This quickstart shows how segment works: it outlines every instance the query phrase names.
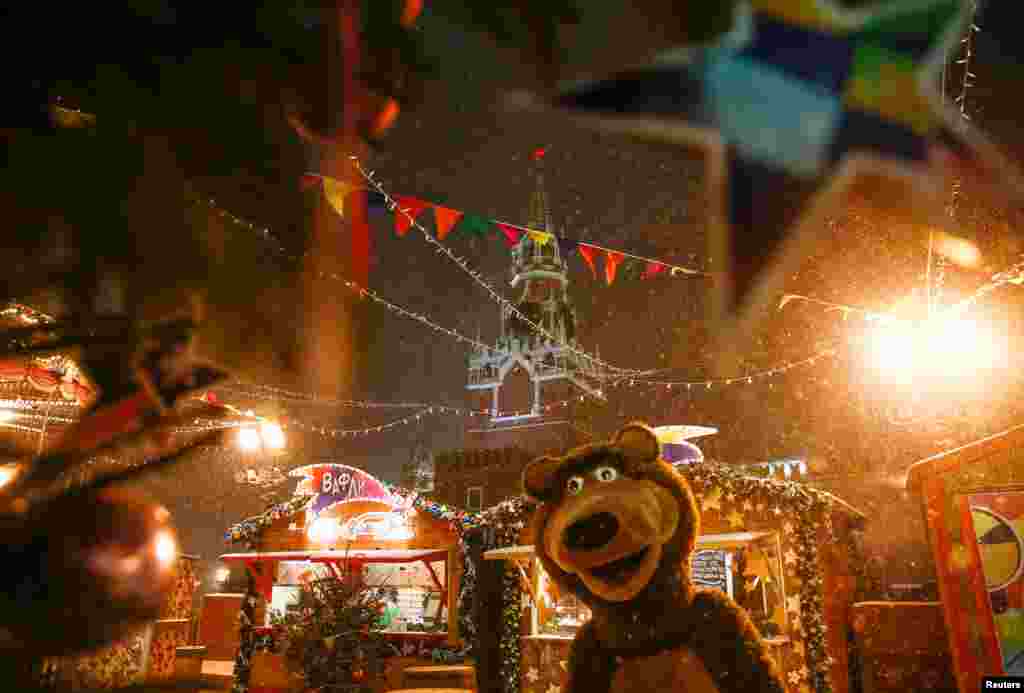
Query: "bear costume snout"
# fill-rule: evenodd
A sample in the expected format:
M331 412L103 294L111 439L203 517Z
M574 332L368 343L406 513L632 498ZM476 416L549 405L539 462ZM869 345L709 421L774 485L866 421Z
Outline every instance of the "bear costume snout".
M678 504L670 492L650 481L621 477L612 481L602 482L591 478L573 477L581 489L578 494L567 499L560 513L553 516L546 537L548 554L565 573L577 575L592 593L609 601L624 601L632 598L648 584L660 562L663 545L672 539L679 524Z

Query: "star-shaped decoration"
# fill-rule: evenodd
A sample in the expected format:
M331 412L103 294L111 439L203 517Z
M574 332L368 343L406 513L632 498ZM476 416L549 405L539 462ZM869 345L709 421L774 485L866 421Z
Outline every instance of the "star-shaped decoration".
M536 667L530 667L527 671L525 676L530 683L535 683L541 677Z
M802 613L801 612L800 598L799 595L791 595L786 598L786 608L788 612L796 614Z
M785 563L791 565L795 565L797 560L797 556L795 552L791 548L786 551L784 555Z
M702 510L707 511L713 509L721 511L721 500L722 494L720 489L716 488L712 488L707 493L703 501Z
M782 525L782 529L785 534L791 534L793 530L793 525L788 521L784 521Z
M725 493L723 497L726 502L731 503L734 499L735 498L734 494L730 493Z
M736 3L732 28L707 47L681 47L662 53L651 65L598 81L574 85L564 90L554 105L597 129L706 150L710 197L720 208L711 218L710 255L725 260L728 281L721 281L712 308L722 322L722 343L748 329L753 319L776 301L784 280L798 266L820 229L822 217L840 202L840 194L857 176L870 175L906 182L922 193L934 193L945 170L943 163L963 162L989 174L992 181L1011 179L1017 188L1020 178L981 136L965 131L960 117L937 93L938 73L969 21L968 0L888 0L864 9L842 8L832 0L747 0ZM929 222L945 223L942 204L920 205Z
M748 500L744 500L741 507L744 512L753 512L754 508L753 504Z
M793 653L798 657L803 658L805 655L805 646L803 640L794 637L791 641L791 645Z
M549 684L548 688L546 693L561 693L561 686L551 683L553 684Z
M801 678L799 672L796 670L792 670L788 672L788 679L791 684L796 685L800 682Z
M732 528L741 528L744 524L744 518L738 511L734 510L727 515L727 520Z

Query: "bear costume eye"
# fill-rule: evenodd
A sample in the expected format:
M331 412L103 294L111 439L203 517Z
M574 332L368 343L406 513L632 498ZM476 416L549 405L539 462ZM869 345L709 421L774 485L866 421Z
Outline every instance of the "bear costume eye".
M618 477L618 471L615 467L606 466L595 469L594 476L599 482L610 482L616 480Z
M571 495L577 495L583 490L584 484L583 477L575 476L569 479L566 484L566 490Z

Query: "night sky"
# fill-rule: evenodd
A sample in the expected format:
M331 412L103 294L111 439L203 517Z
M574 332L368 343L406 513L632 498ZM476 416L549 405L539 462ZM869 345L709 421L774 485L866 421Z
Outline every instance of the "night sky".
M704 253L701 158L691 152L582 131L555 117L511 115L500 110L502 91L537 84L514 51L499 50L484 36L466 31L428 10L421 23L424 45L440 66L439 78L425 85L426 104L405 114L368 163L387 190L516 224L525 224L534 181L529 152L547 146L545 161L552 214L558 234L702 269L715 269ZM1010 337L1002 370L946 392L933 383L906 388L888 385L866 368L854 342L865 331L864 321L797 302L765 316L754 347L736 375L772 368L838 345L838 357L767 380L692 393L645 386L615 391L594 422L605 433L626 420L712 425L723 432L700 443L709 457L734 463L802 456L834 471L899 473L918 458L999 430L1015 419L1020 383L1012 357L1021 322L1020 289L1003 289L978 309ZM240 217L270 228L290 254L302 253L311 202L297 187L309 154L285 126L272 84L278 73L254 59L229 62L231 44L157 62L158 86L136 93L137 120L152 119L168 171L142 165L152 180L170 180ZM155 268L150 285L140 279L138 293L161 296L177 270L208 287L209 310L205 349L246 381L298 389L290 365L300 325L294 267L263 240L200 207L161 221L139 209L130 220L193 240L202 270L166 262L154 241L138 266L140 276ZM465 419L429 415L422 422L354 440L311 435L289 427L289 452L277 459L246 457L231 448L209 452L171 477L147 484L177 514L186 549L211 559L220 551L223 528L292 493L294 481L263 490L234 482L237 470L264 466L295 467L321 458L347 462L392 482L418 442L438 451L460 447ZM569 258L571 291L579 316L578 333L584 348L619 366L638 369L676 367L665 380L699 380L707 377L707 335L698 316L708 288L706 278L620 279L611 288L591 278L581 257ZM862 200L839 212L786 291L882 311L922 286L928 233L892 208ZM354 307L359 349L351 399L463 405L467 347L367 301ZM466 335L492 341L498 332L498 308L461 270L413 233L397 239L387 218L376 218L370 284L383 298ZM624 1L596 3L566 44L569 76L644 59L671 40L659 12L623 12ZM984 250L983 266L967 272L949 267L943 282L947 297L970 291L1021 253L1017 213L967 185L961 215L963 234ZM1013 105L1000 96L1016 75L1005 68L1013 52L997 35L998 19L983 14L970 106L977 122L1016 149ZM268 414L338 430L374 426L411 414L415 409L360 409L298 405L223 393L224 398ZM498 288L507 283L508 252L498 239L451 238L449 245ZM131 98L106 96L95 87L137 79L126 69L119 80L94 78L89 89L68 88L85 109L125 109ZM189 32L196 15L164 9L161 25ZM919 417L894 417L893 412L917 397ZM173 211L179 199L157 200L161 186L153 182L152 205ZM689 359L682 365L667 361L681 343Z

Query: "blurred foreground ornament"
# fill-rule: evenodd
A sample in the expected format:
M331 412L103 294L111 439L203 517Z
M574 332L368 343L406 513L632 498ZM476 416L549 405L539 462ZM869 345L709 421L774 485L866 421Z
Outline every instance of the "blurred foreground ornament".
M218 430L187 438L175 432L199 416L213 420L223 417L229 410L205 404L186 412L171 410L185 393L214 384L227 373L195 359L191 351L194 322L168 321L143 329L123 324L105 334L83 328L73 341L99 392L89 409L58 441L0 488L0 560L5 566L0 583L0 642L33 656L65 655L102 647L157 617L173 582L179 549L168 511L142 495L119 486L142 475L168 470L196 447L214 442L223 434ZM92 460L115 459L119 464L93 473ZM87 472L85 480L69 484L68 473Z
M923 197L917 201L928 221L941 226L949 223L936 199L942 175L969 170L993 186L1009 184L1019 196L1021 179L994 147L966 128L958 112L943 102L935 87L941 67L969 21L968 0L926 0L874 3L870 9L846 10L826 0L747 0L736 5L732 29L707 48L681 48L667 52L649 67L564 90L555 107L600 130L706 150L713 206L710 256L725 263L727 281L717 282L712 308L722 352L735 351L761 311L773 302L821 230L823 216L836 210L843 191L859 176L904 181ZM535 107L533 99L519 106Z

